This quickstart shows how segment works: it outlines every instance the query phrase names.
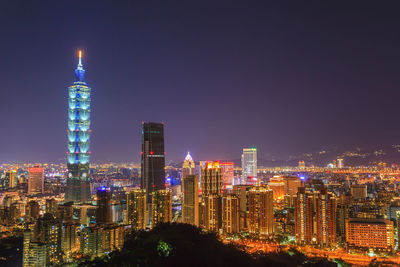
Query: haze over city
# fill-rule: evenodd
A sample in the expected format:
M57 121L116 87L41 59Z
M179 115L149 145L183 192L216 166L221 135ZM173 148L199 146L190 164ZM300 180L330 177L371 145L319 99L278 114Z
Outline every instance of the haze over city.
M191 151L196 160L208 158L233 160L239 159L242 147L257 146L260 160L273 157L284 159L291 155L336 149L353 150L357 147L370 151L399 143L400 126L397 122L397 101L400 97L398 70L400 39L398 33L399 19L397 8L390 8L391 1L378 4L372 1L309 1L305 2L223 1L151 1L141 2L119 1L3 1L0 5L0 21L3 26L2 33L0 74L2 78L2 102L0 106L4 128L0 133L0 162L62 162L65 158L66 115L67 106L65 89L73 77L77 51L83 49L87 80L94 89L92 97L92 162L139 162L141 121L161 121L165 123L165 133L167 161L181 162L187 151Z

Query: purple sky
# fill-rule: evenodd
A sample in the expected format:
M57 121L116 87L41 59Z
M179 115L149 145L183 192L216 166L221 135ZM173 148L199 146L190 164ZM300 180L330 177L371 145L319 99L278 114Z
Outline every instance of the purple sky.
M92 161L139 161L141 121L164 121L167 160L183 160L189 149L195 160L210 159L238 159L244 146L257 146L261 158L273 155L280 157L332 147L370 147L400 143L399 103L400 95L400 21L398 1L252 1L13 1L9 0L0 2L0 21L2 35L0 46L1 103L0 162L21 161L64 161L67 142L67 88L73 81L73 72L77 64L76 51L83 48L87 80L92 89Z

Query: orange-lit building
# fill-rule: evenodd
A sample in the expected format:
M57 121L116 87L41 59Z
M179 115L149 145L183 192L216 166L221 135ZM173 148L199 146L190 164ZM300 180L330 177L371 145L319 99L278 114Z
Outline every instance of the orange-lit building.
M273 233L274 216L273 213L273 191L263 186L256 186L251 188L248 192L249 217L248 224L249 232L255 234L268 235Z
M44 192L44 169L38 166L28 168L28 193L29 195L38 194L43 194Z
M352 219L346 219L346 239L348 246L357 248L370 249L382 250L386 250L390 251L394 249L394 225L392 220L386 219L363 219L356 218Z
M269 188L273 191L273 199L276 200L282 200L284 196L285 190L285 185L283 177L279 176L275 176L271 178L268 184Z
M334 245L336 242L336 196L331 192L329 192L324 188L317 190L307 187L300 187L297 195L294 200L295 206L295 230L296 242L300 244L311 244L325 247Z
M239 227L239 197L233 194L229 194L231 195L224 196L223 199L222 210L223 208L222 219L223 229L224 233L235 233L239 232L240 228Z
M202 195L205 196L212 194L214 194L221 195L222 189L222 170L218 161L214 162L210 162L208 161L204 163L204 165L201 170L201 183Z
M221 162L220 165L222 173L222 181L224 189L228 188L232 189L232 184L234 176L234 163L232 162Z

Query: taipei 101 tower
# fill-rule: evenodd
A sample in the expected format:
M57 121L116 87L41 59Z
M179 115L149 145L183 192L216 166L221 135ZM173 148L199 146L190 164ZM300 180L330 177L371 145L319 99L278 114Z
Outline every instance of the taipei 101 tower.
M68 88L68 142L67 159L68 173L65 197L65 202L73 201L76 203L85 203L91 201L90 181L89 174L90 169L89 165L90 145L90 115L91 93L91 89L85 81L85 71L82 64L82 52L79 50L79 62L75 71L75 80L72 86Z

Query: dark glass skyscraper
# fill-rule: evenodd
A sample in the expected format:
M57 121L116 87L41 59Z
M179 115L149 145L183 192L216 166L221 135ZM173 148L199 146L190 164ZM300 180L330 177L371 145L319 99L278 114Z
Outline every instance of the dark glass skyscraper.
M146 190L147 198L147 203L151 203L151 193L156 190L165 189L165 163L164 140L164 125L161 123L157 123L150 122L146 123L143 123L142 134L142 142L141 165L141 187Z
M65 202L72 201L79 203L82 203L91 201L91 197L89 173L89 158L90 152L89 148L90 144L90 115L91 93L91 89L85 81L85 72L81 61L82 55L80 50L79 55L79 62L76 70L75 71L75 82L68 89L68 135L68 145L67 158L68 174L66 191L65 196Z
M112 194L109 188L104 187L100 187L97 192L97 200L96 219L96 223L99 224L108 224L112 223L111 206L111 200Z

